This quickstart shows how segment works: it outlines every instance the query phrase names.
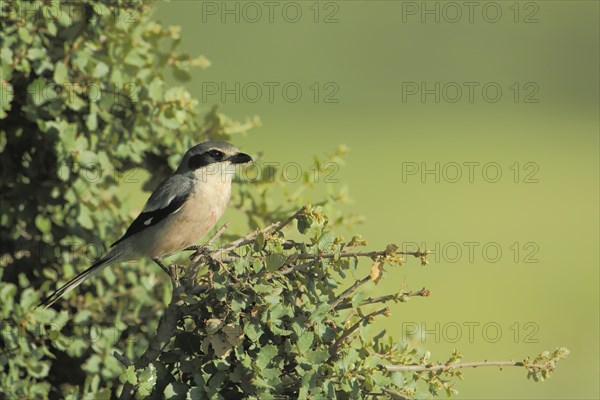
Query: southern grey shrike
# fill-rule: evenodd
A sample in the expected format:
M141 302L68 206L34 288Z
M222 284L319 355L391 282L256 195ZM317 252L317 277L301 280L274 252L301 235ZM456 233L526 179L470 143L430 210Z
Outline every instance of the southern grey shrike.
M110 251L91 266L53 293L40 304L48 308L53 303L87 279L113 263L149 257L166 270L160 259L195 244L212 229L225 210L231 196L231 184L236 165L251 162L252 158L248 155L240 152L236 147L226 142L208 141L190 148L184 155L178 168L166 179L162 182L149 198L140 215L135 219L121 238L112 244Z

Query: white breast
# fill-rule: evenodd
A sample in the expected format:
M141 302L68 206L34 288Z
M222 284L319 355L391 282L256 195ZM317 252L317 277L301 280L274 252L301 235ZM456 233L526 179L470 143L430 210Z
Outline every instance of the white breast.
M231 183L235 169L223 167L216 169L196 172L196 180L193 192L179 211L160 223L156 227L156 238L147 251L152 257L163 257L175 253L188 246L199 244L204 237L215 225L223 214L231 196Z

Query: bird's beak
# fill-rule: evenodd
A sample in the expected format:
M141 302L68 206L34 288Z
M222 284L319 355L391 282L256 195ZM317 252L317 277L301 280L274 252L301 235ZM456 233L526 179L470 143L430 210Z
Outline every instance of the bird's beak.
M254 161L253 160L250 156L244 153L237 153L229 158L229 161L233 164L242 164L246 163Z

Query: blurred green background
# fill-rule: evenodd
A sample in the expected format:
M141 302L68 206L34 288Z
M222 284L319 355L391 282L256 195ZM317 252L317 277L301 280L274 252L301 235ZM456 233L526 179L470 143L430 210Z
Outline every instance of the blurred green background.
M444 361L455 347L469 360L519 358L566 345L572 354L543 385L526 380L522 369L481 369L465 371L465 382L458 382L459 399L535 399L598 398L599 352L598 166L599 104L599 3L595 1L474 2L472 15L462 2L344 1L332 2L234 2L175 1L155 3L157 20L182 27L183 51L207 56L213 66L195 73L186 87L208 107L216 103L234 119L259 115L264 125L235 144L250 152L264 151L264 160L310 167L313 154L326 155L343 143L351 149L346 165L331 177L336 185L348 185L354 203L346 209L366 216L365 223L356 227L375 250L393 241L409 249L419 244L434 251L425 269L412 259L403 268L390 271L370 293L385 294L405 286L411 289L429 288L433 296L392 306L393 316L379 322L401 340L409 330L419 327L432 331L423 344L436 360ZM423 84L434 91L424 97L406 92ZM233 210L223 218L237 223ZM421 175L422 169L436 169L440 172ZM319 190L325 194L328 184L319 181ZM298 86L303 93L293 102ZM495 102L497 87L503 92ZM472 100L467 85L474 87ZM458 164L463 175L456 178Z

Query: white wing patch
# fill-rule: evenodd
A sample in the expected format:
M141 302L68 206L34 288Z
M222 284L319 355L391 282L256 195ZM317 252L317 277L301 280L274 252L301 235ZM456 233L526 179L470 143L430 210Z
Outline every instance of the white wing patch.
M146 226L147 226L151 225L154 218L155 217L151 217L146 220L145 220L143 224ZM172 215L180 211L181 210L183 206L180 207L168 215Z
M178 212L182 209L183 205L177 209L170 214L172 215Z

